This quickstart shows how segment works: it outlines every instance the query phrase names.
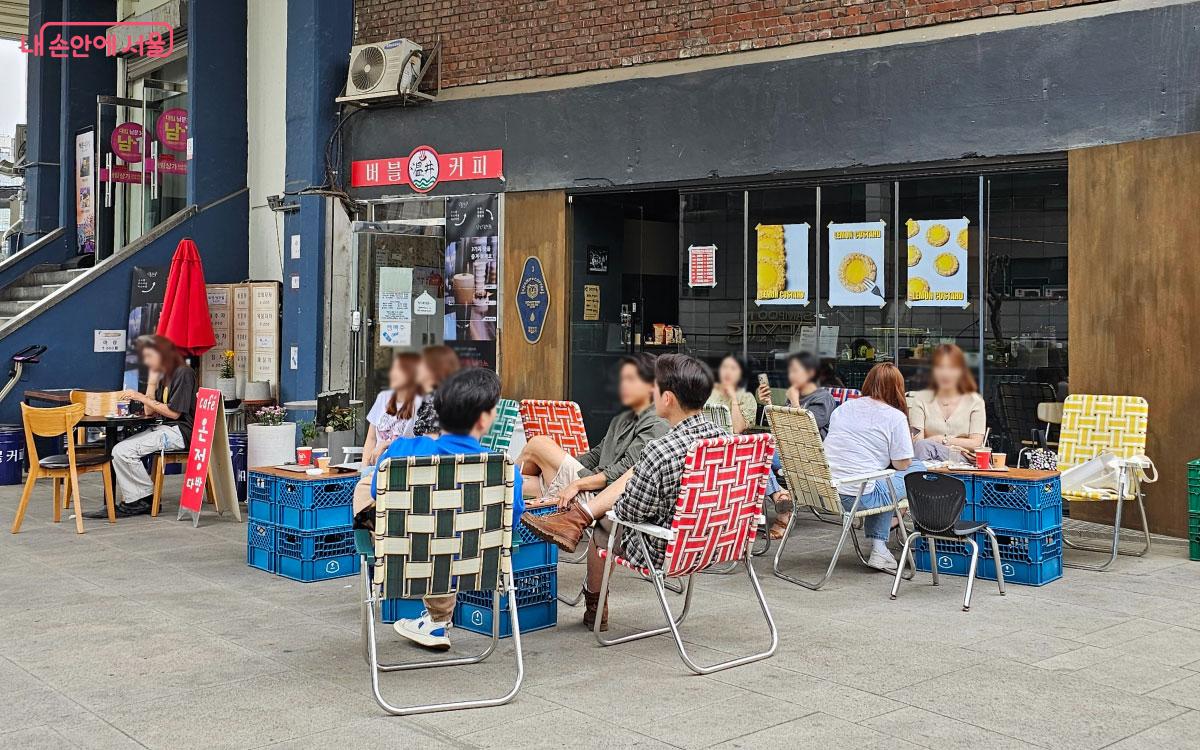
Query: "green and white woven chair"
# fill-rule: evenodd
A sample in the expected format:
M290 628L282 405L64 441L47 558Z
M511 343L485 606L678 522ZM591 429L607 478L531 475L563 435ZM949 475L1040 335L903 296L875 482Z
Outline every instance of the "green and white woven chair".
M480 438L481 445L490 452L501 453L507 453L511 445L512 438L520 422L519 402L508 399L500 399L497 405L496 418L488 432Z
M860 562L867 563L854 530L855 522L865 517L882 513L893 513L899 521L898 528L903 541L907 541L907 530L901 516L901 510L907 507L907 501L893 497L893 503L877 508L861 508L859 504L868 482L883 481L892 493L890 478L895 471L887 469L856 476L833 478L815 420L809 411L792 407L766 406L766 416L775 437L783 471L795 508L805 507L841 518L842 531L825 573L818 581L811 582L783 573L780 568L780 559L795 526L799 513L793 513L773 558L773 571L777 577L813 590L819 589L831 578L847 538L851 538ZM836 488L837 484L857 485L856 501L848 512L844 509ZM909 579L915 574L915 567L910 559Z
M473 664L488 658L499 643L501 593L515 591L511 561L514 473L512 460L498 454L417 457L385 460L377 471L376 522L372 546L370 532L356 531L356 542L362 559L364 653L372 671L372 688L377 703L392 716L497 706L510 702L522 686L524 667L515 595L507 598L517 672L513 687L501 697L399 707L386 701L380 689L380 673ZM378 603L383 599L455 594L459 591L493 591L493 633L489 645L477 655L402 663L380 664L375 633Z

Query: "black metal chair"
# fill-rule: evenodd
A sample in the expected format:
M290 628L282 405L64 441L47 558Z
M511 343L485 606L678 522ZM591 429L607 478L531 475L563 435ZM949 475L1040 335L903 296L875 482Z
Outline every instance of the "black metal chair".
M969 611L979 556L979 547L975 537L981 531L989 538L996 566L996 576L1000 594L1005 595L1004 581L998 542L986 521L964 521L959 519L966 504L966 487L960 479L944 474L922 472L906 475L905 482L908 498L908 509L914 525L914 531L905 541L890 598L896 598L904 567L915 539L924 537L928 541L933 586L939 585L939 579L936 540L965 543L971 552L963 611Z

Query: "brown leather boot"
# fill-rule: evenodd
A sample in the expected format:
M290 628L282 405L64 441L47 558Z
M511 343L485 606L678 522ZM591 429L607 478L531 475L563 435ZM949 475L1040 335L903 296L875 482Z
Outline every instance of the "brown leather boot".
M583 592L585 603L585 609L583 617L583 623L587 629L594 630L596 616L599 600L599 593L588 592L584 587ZM606 601L603 613L601 617L600 631L608 631L608 609Z
M581 540L584 530L592 525L593 517L578 503L574 503L565 510L539 516L526 512L521 517L521 521L538 538L556 545L568 553L573 553Z

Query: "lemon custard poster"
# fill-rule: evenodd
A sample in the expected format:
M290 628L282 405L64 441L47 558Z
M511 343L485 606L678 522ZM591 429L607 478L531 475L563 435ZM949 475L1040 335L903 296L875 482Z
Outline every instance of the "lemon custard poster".
M757 238L757 282L755 300L757 305L799 304L803 306L809 303L808 285L809 277L808 263L809 255L809 223L776 225L760 224L756 226Z
M829 250L829 292L828 305L835 306L883 307L885 303L884 266L884 249L885 221L838 224L832 223L828 225Z
M969 241L969 218L954 219L907 219L905 226L907 237L907 306L912 307L967 307L969 303L967 292L967 265Z

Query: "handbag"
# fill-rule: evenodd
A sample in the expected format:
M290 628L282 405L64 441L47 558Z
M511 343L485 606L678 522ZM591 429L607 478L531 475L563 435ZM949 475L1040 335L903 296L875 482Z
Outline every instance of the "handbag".
M1158 480L1157 469L1149 458L1143 455L1133 456L1123 461L1110 452L1105 451L1077 466L1065 470L1061 475L1061 487L1064 492L1075 492L1079 493L1120 492L1122 476L1127 463L1133 463L1137 478L1140 482L1152 483Z

